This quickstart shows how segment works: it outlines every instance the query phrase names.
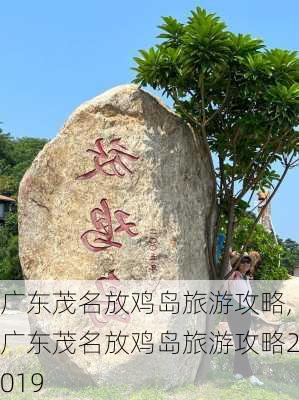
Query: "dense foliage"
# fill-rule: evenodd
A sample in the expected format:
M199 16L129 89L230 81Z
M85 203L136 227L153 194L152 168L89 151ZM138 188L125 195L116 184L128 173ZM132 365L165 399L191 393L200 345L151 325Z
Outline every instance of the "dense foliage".
M281 265L282 265L288 270L290 274L294 274L294 269L295 267L299 267L299 243L289 238L285 240L284 241L280 240L280 244L282 245L284 249L281 260Z
M272 234L265 230L265 229L262 225L258 224L255 228L254 232L251 236L250 242L248 244L248 250L258 251L261 254L262 260L261 266L259 267L254 279L273 280L283 280L288 278L288 270L281 262L281 258L285 251L284 246L278 243L277 242ZM233 243L233 248L240 251L249 231L250 231L254 222L254 218L246 215L240 222L234 232Z
M43 139L28 138L14 139L8 134L0 130L0 194L9 196L15 199L17 198L18 188L20 182L26 170L30 165L37 154L41 150L47 141ZM17 214L17 207L15 204L6 216L4 225L0 227L0 279L18 279L22 278L20 263L18 255L18 237Z

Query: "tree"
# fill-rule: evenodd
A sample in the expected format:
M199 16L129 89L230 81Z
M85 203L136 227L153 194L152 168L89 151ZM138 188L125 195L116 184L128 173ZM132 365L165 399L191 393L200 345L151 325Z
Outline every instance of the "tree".
M173 100L174 109L189 125L196 135L200 136L214 172L214 192L211 200L218 210L217 222L214 226L210 224L214 238L214 243L210 250L210 278L222 278L229 261L229 250L232 244L234 231L244 212L249 208L252 197L256 190L268 188L273 190L268 202L271 201L290 169L298 164L299 136L297 131L299 106L299 61L296 52L280 49L267 49L261 39L253 39L249 34L235 34L227 30L226 25L214 14L210 14L198 7L193 11L185 24L169 16L162 18L164 22L161 26L160 43L146 51L140 50L140 56L135 58L136 83L142 86L150 85L153 89L159 89ZM225 224L225 244L221 262L216 267L216 237L219 227ZM260 212L244 241L242 251L247 248L252 234L261 216ZM283 171L279 173L279 163Z
M43 147L47 141L43 139L28 138L14 139L7 133L0 130L0 194L4 194L16 198L18 190L19 184L25 172L30 165L37 154ZM21 267L18 254L18 234L17 211L17 206L5 217L5 222L4 226L0 226L0 279L22 279Z
M10 134L3 132L0 128L0 194L4 194L10 196L16 196L18 191L19 184L25 172L29 167L37 154L48 141L44 139L32 138L22 138L16 139L12 138Z
M299 266L299 243L289 238L285 240L284 241L280 239L279 241L281 245L283 248L283 252L281 260L281 264L287 269L290 274L294 274L294 269Z
M274 236L269 232L260 224L258 224L255 229L248 243L248 251L254 250L258 249L262 259L261 265L257 270L257 272L254 278L256 279L269 280L281 280L288 279L288 270L281 262L281 258L284 252L284 247L276 241ZM241 219L234 232L233 239L233 248L240 251L244 242L246 239L249 232L254 224L255 220L254 216L247 215Z

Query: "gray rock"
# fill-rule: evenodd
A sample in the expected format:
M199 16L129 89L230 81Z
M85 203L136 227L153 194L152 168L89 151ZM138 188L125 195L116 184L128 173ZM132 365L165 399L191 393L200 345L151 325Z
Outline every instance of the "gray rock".
M113 89L81 105L70 117L56 138L47 144L34 161L21 182L19 193L19 236L21 265L26 279L37 280L51 279L56 280L93 280L102 276L116 277L121 280L189 280L208 279L208 231L212 227L214 211L210 196L213 191L212 173L206 152L199 138L196 142L190 128L156 98L133 85L125 85ZM111 383L115 375L122 384L138 382L138 385L156 383L169 387L193 382L202 356L196 354L191 358L185 355L178 355L166 365L160 357L150 358L129 357L121 359L104 358L99 365L94 365L92 359L76 357L74 366L69 370L80 368L75 374L84 377L87 372L97 384ZM205 316L201 316L190 322L191 326L205 327ZM59 371L59 364L53 369Z
M56 138L47 144L34 161L21 182L19 193L19 211L20 257L25 279L93 279L114 270L119 279L208 279L207 242L207 219L211 206L212 182L208 159L201 145L197 149L190 129L157 99L134 85L123 85L115 88L81 105L69 118Z

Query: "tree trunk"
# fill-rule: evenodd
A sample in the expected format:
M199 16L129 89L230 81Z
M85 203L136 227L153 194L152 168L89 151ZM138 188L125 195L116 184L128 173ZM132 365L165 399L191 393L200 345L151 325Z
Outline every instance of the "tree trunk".
M228 224L226 232L226 237L224 250L223 257L221 264L221 267L219 273L219 279L223 279L223 278L226 274L228 271L229 261L229 257L230 249L232 245L234 227L235 219L235 206L234 201L232 198L229 209Z

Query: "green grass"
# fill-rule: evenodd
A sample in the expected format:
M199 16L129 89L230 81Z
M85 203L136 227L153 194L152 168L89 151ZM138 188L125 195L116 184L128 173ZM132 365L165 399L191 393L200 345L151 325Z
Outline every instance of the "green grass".
M265 386L261 388L252 386L247 380L233 381L229 376L222 373L215 376L205 384L200 386L189 385L175 389L170 391L166 391L153 388L145 388L138 390L128 387L104 387L95 389L93 388L76 391L60 388L43 390L39 393L29 393L10 396L8 398L12 400L29 400L33 399L54 400L138 400L294 400L298 399L298 385L292 385L275 381L265 380Z
M251 363L256 375L264 381L265 385L262 387L254 387L247 380L235 381L232 376L232 354L227 355L220 355L213 358L212 367L209 373L207 383L200 386L189 385L168 391L152 387L146 387L138 390L129 386L124 387L110 386L106 386L98 388L89 388L79 391L75 391L68 388L52 388L44 389L37 393L30 392L28 384L28 391L24 394L19 393L21 388L17 387L13 395L4 395L0 392L0 398L15 400L92 400L299 400L299 388L298 384L299 370L299 357L294 355L276 356L251 356ZM18 369L26 370L27 378L28 383L30 373L37 372L38 364L29 359L24 358L18 364Z

